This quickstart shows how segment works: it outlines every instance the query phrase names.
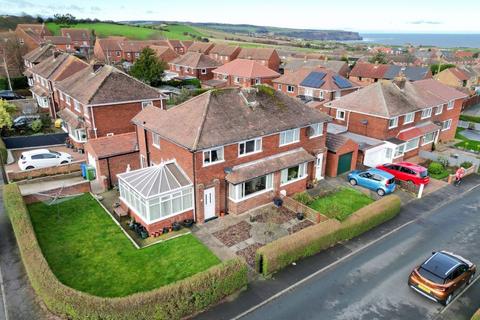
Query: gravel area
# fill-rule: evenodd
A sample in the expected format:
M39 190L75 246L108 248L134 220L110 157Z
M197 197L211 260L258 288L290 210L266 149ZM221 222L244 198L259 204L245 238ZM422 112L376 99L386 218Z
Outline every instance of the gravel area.
M256 222L265 223L270 223L281 224L286 222L296 217L295 213L283 207L277 208L271 207L266 209L261 213L259 215L255 216L255 220Z
M256 250L262 246L264 245L257 243L255 243L243 249L238 251L236 254L244 258L249 266L255 269L255 258Z
M252 227L247 221L242 221L238 223L227 228L213 233L213 235L229 248L234 245L250 238L250 230Z
M303 220L297 224L293 226L288 229L288 233L291 234L295 233L301 230L310 226L314 225L314 223L309 220L305 219L306 220Z

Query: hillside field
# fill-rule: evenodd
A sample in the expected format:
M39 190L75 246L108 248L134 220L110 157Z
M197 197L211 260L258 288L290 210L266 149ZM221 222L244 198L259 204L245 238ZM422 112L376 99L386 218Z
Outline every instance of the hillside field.
M204 36L204 35L192 27L180 24L171 24L166 27L166 31L156 30L143 27L139 27L131 25L116 24L110 23L79 23L69 26L72 28L85 28L91 30L95 30L96 35L101 38L112 36L124 36L130 39L140 40L157 39L165 38L169 39L188 40L192 40L191 36L182 34L185 32L199 36ZM61 26L55 23L47 23L47 26L54 35L59 35Z

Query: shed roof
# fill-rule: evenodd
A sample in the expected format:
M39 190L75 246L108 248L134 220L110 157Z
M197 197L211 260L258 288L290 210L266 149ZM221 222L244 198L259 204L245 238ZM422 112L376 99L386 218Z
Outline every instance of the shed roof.
M101 159L110 157L134 152L138 150L137 138L135 132L131 132L127 133L110 136L107 136L94 139L89 139L86 144L90 146L95 155L99 159Z

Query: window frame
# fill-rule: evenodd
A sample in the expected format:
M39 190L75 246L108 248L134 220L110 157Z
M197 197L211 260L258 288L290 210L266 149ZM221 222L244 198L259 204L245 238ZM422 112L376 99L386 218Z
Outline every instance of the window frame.
M447 106L447 110L452 110L454 107L454 102L455 102L454 100L450 100L449 102L448 100Z
M309 130L314 130L312 131L317 132L317 130L318 129L318 133L314 134L309 136L310 139L318 137L323 136L324 123L322 122L320 123L316 123L309 126ZM317 129L315 129L314 126L318 128Z
M398 127L399 117L397 117L399 116L388 119L389 123L388 121L388 129L398 128L396 127ZM392 119L394 122L394 123L392 126L391 123Z
M435 132L436 131L432 132L426 134L422 136L422 143L421 145L423 146L434 142L435 140ZM426 141L425 137L426 137L431 134L432 134L432 140L430 141Z
M297 182L304 179L309 176L308 175L308 162L304 162L299 164L298 165L283 169L280 172L280 185L281 187L289 184ZM289 181L288 170L294 168L295 168L298 167L298 171L297 172L298 176L290 180Z
M402 143L404 144L397 145L394 151L393 155L393 159L403 156L405 152L406 143Z
M409 113L408 113L404 115L404 119L403 124L409 124L414 122L415 118L415 112L411 112ZM407 116L410 116L411 114L411 118L412 117L410 121L407 121Z
M287 85L287 92L290 93L294 93L295 91L295 86L291 85Z
M238 143L238 157L243 157L259 153L263 151L263 142L261 136L260 138L256 138L242 141ZM254 141L254 151L250 152L247 152L246 143L253 141ZM241 153L241 145L244 145L244 153Z
M431 108L426 108L422 110L421 119L426 119L431 117L432 116L433 108L434 107L429 107ZM424 114L426 110L428 114L426 117Z
M152 132L152 146L158 149L160 149L160 135L154 132ZM156 141L157 140L159 141Z
M446 131L451 129L452 121L452 119L448 119L444 121L442 121L442 127L441 131ZM445 126L444 127L445 123L448 123L448 127L446 129Z
M300 128L295 128L293 129L285 130L279 133L279 147L285 146L293 144L300 142ZM293 132L292 141L286 142L286 136L289 132ZM284 136L283 140L285 141L282 143L282 135Z
M405 146L404 153L415 150L416 149L419 147L420 139L420 137L416 137L416 138L411 139L405 143ZM416 142L415 147L411 147L410 149L407 147L410 142L416 140Z
M437 106L435 111L435 115L439 115L442 114L443 110L443 104Z
M255 197L264 193L269 192L273 190L273 178L274 178L272 173L261 176L243 182L235 185L229 182L228 189L229 187L228 196L229 200L234 201L232 202L238 203ZM265 189L256 192L245 196L245 184L253 180L259 178L263 178L261 177L266 177Z
M335 119L345 121L346 117L346 111L343 109L337 109L336 111L336 115ZM343 113L343 117L341 117L340 118L339 113Z
M203 167L205 167L221 163L225 161L224 148L223 146L219 146L221 147L216 147L207 149L202 151L202 152L203 162L202 160ZM221 159L213 162L210 160L210 162L206 163L205 160L205 155L206 153L210 153L210 157L209 158L211 159L211 152L216 150L217 152L217 157L218 155L218 150L221 150Z

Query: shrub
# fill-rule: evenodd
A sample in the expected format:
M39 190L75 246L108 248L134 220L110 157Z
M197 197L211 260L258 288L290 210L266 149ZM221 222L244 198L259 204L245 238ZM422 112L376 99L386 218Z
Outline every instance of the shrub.
M280 238L258 249L256 253L256 261L257 269L266 276L281 269L295 261L315 254L331 246L340 241L351 239L392 218L398 214L401 205L399 197L395 195L389 195L355 212L342 222L332 219L320 223L302 230L291 235Z
M314 198L310 196L307 192L303 191L305 192L298 193L293 197L294 199L295 200L303 204L308 206L310 204L314 201Z
M437 162L431 162L429 166L428 167L428 171L433 174L440 174L444 171L444 167L441 163Z
M202 310L215 303L247 285L247 268L244 262L239 259L230 260L188 278L166 286L146 292L142 292L119 298L101 298L75 290L59 282L51 270L36 239L30 217L17 185L12 183L4 186L3 192L5 209L11 221L18 244L22 260L32 286L37 294L43 301L50 311L65 318L72 319L102 319L106 320L121 319L179 319Z
M437 162L440 162L438 163L442 164L443 168L447 168L449 166L449 162L447 158L443 157L438 157Z
M465 161L461 163L460 166L461 167L465 168L466 169L467 169L473 166L473 164L471 162Z
M0 136L0 158L3 162L3 164L5 164L7 163L7 159L8 155L6 147L4 142L3 139L2 140Z
M43 125L43 123L41 119L37 119L31 122L30 126L33 132L37 133L38 132L42 129Z
M472 317L471 320L480 320L480 309L478 310L477 311Z

